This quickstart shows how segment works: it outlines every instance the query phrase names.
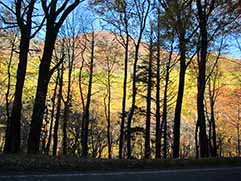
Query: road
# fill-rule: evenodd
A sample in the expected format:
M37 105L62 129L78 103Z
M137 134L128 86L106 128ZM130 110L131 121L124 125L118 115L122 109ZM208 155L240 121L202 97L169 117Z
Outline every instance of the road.
M22 173L14 174L7 174L0 173L0 181L43 181L47 180L50 181L110 181L241 181L241 167L228 167L226 168L217 168L185 169L168 170L142 171L131 171L109 172L83 173L77 172L68 172L56 174L49 174L45 173L37 174L26 174Z

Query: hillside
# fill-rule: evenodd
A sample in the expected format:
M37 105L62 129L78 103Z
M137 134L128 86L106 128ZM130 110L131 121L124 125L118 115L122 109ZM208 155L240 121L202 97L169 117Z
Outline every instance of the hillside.
M122 94L124 49L119 42L121 37L109 32L100 31L94 33L95 37L95 60L93 84L93 90L91 106L91 115L92 119L91 126L92 130L91 134L93 138L98 143L91 143L92 150L100 144L104 144L102 150L97 150L96 156L107 157L106 138L106 126L105 109L106 83L107 79L106 74L107 60L112 60L113 68L111 83L111 124L113 147L113 155L117 156L118 141ZM235 155L237 138L236 129L238 121L236 120L238 101L241 100L241 88L240 84L241 70L240 59L230 59L222 56L218 62L218 70L220 73L218 80L217 88L219 92L215 109L217 117L218 139L222 148L221 152L225 155ZM69 139L69 144L74 145L83 110L79 88L79 70L83 65L83 92L86 97L88 82L88 69L90 54L91 33L83 35L78 35L76 39L75 64L73 72L72 85L71 119L68 123ZM193 157L195 151L193 138L195 133L196 117L196 96L197 92L195 63L187 69L186 83L185 87L181 128L182 133L181 141L182 157ZM22 126L22 138L27 137L28 133L28 127L30 123L31 113L37 83L39 59L43 50L43 43L34 40L31 45L31 49L37 50L29 56L29 60L23 98L24 100ZM7 86L7 64L9 56L9 48L1 49L0 72L0 117L1 125L6 124L5 117L5 97ZM170 75L171 80L171 84L168 92L170 100L168 110L168 118L169 140L173 139L171 135L172 131L174 109L178 84L178 80L179 64L176 64ZM131 88L132 66L134 50L134 42L130 41L128 77L127 110L129 110L131 99ZM133 153L138 159L143 152L143 133L138 132L133 139L136 143L133 147ZM141 110L145 109L146 104L144 95L146 94L145 83L140 83L138 89L137 105ZM52 104L51 102L57 74L57 71L53 76L50 82L46 106L50 112ZM15 53L13 62L11 66L11 84L10 97L12 97L14 90L17 62L17 53ZM140 47L140 55L139 66L148 58L148 45L143 42ZM145 116L140 113L134 117L133 127L145 128ZM165 66L166 58L169 54L168 51L162 50L161 54L162 60L162 77L165 72ZM66 63L65 67L63 96L66 96L68 66ZM155 134L155 117L153 113L152 118L151 136L153 142ZM48 114L44 121L44 123L48 130L50 118ZM61 40L56 43L56 55L59 56L59 48ZM161 99L163 96L164 78L161 81ZM153 94L152 111L155 111L154 99L155 91L153 87ZM0 46L5 46L6 40L0 37ZM215 54L210 54L209 61L213 61ZM170 140L168 147L169 151L173 145ZM23 141L23 148L26 148L26 141ZM1 140L0 146L2 149L3 140ZM177 55L175 53L172 58L175 59ZM59 130L59 135L61 138L62 134ZM87 48L83 53L83 47ZM43 134L43 140L46 139ZM83 56L85 60L83 64ZM4 131L2 128L2 136ZM208 91L206 96L208 97Z

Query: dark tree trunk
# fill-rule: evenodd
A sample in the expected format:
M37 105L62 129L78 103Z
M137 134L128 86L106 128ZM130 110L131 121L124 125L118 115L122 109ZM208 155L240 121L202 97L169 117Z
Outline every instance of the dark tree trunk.
M127 156L129 160L131 157L131 151L132 153L131 146L131 130L132 118L133 118L136 107L136 98L137 90L136 83L137 65L138 61L139 51L140 40L139 40L136 46L135 52L135 56L133 68L133 72L132 89L132 102L130 110L128 114L127 125Z
M20 134L20 127L21 123L20 122L21 118L22 102L22 95L24 84L27 66L28 55L30 38L28 35L22 35L21 37L20 44L20 48L19 61L17 73L17 80L16 84L14 100L10 120L10 132L9 137L10 135L10 148L11 152L15 153L20 151L20 139L21 141Z
M31 36L32 22L32 16L35 3L35 0L32 0L28 2L28 8L26 8L22 7L22 3L20 0L16 0L18 1L15 1L15 7L17 23L21 33L20 44L19 61L18 65L15 89L14 99L13 103L12 112L9 121L9 130L8 128L9 133L7 134L6 141L7 147L6 145L7 150L4 151L11 153L16 153L20 151L20 147L21 137L20 135L21 131L21 125L20 121L21 121L22 100L22 96L25 78L27 66L29 48ZM26 12L26 21L24 15L25 14L21 14L23 10L24 11Z
M107 106L105 100L104 101L105 107L105 111L107 123L107 135L108 151L108 158L111 159L112 157L112 148L111 133L111 129L110 131L111 125L111 69L110 60L107 60L107 69L108 67L107 74L107 95L106 93L107 99Z
M131 145L131 126L133 117L135 112L136 106L136 101L137 89L136 85L137 77L137 65L139 58L139 51L140 45L142 38L143 34L146 24L147 17L149 13L150 7L150 1L146 1L141 4L142 7L138 7L138 3L135 3L138 1L134 1L136 6L137 6L137 11L139 10L138 14L139 24L139 30L138 39L136 43L134 41L135 47L134 61L133 68L132 89L132 101L130 110L128 114L127 123L127 158L130 159L131 157L132 150ZM145 7L145 2L147 3L147 7Z
M47 140L48 125L49 120L48 122L49 111L47 105L45 108L45 112L44 115L45 113L44 121L45 119L45 124L43 125L44 137L43 136L41 142L42 140L42 146L41 150L43 154L46 154L47 144L46 146Z
M216 123L214 115L215 114L211 115L212 129L212 135L213 139L212 137L213 143L213 155L211 156L216 157L217 157L217 148L216 133L216 125L215 121Z
M62 147L63 145L63 155L66 155L67 153L67 122L69 118L69 110L70 112L69 106L70 102L68 97L67 100L65 103L64 111L63 120L63 140L62 145L63 143Z
M163 100L163 111L162 115L163 131L163 158L166 159L167 157L167 100L168 96L167 95L169 83L170 66L169 63L166 67L165 84Z
M46 96L47 96L48 84L51 76L50 73L50 65L52 57L54 47L55 39L56 41L57 32L51 33L52 29L47 29L45 43L44 51L42 59L40 64L38 81L36 94L32 117L32 121L31 121L29 137L28 142L28 153L33 154L35 154L39 152L39 148L41 129L43 119L43 115L45 106Z
M11 51L7 68L8 79L7 82L7 89L5 97L6 103L6 109L7 123L6 128L5 137L4 152L6 153L10 153L12 152L12 148L11 141L12 138L10 130L10 115L9 106L10 102L9 101L9 97L11 85L11 69L13 57L14 49L15 45L15 41L16 37L15 38L11 45Z
M61 70L57 70L60 71L59 84L58 97L57 102L56 115L54 128L53 143L53 155L56 156L58 147L58 135L59 123L61 112L61 107L63 87L63 77L64 71L63 62L62 65Z
M145 158L150 158L151 154L150 143L150 132L151 114L151 101L152 83L152 69L153 51L153 37L152 26L151 29L150 40L149 53L149 57L148 74L147 89L146 106L146 122L145 139Z
M211 81L209 78L208 83L209 98L210 106L211 115L210 122L210 131L211 135L210 133L209 137L211 145L210 150L211 148L211 156L213 157L217 157L217 150L216 133L216 129L215 116L215 112L214 108L215 104L215 89L216 85L215 87L216 80L212 80L214 81L213 84L213 88L211 88Z
M63 128L63 155L66 155L67 153L67 123L69 119L70 109L72 98L71 92L72 78L72 74L75 58L75 47L76 47L75 43L76 39L74 35L72 35L72 37L70 40L70 47L66 48L68 49L68 78L67 95L65 103L64 101L64 105ZM71 52L72 49L72 54ZM71 42L72 40L72 44Z
M72 64L73 63L69 64L68 81L67 93L67 97L65 102L64 104L64 108L63 125L63 155L66 155L67 153L67 122L69 118L70 109L71 99L71 86L72 80L71 82L72 72Z
M119 159L122 159L123 153L123 147L124 133L124 129L126 114L126 92L127 84L128 68L128 58L129 42L129 38L127 34L126 42L125 53L124 70L124 74L123 89L122 106L121 120L120 133L119 150Z
M89 126L89 115L92 92L92 87L93 71L94 63L95 39L95 34L93 31L92 35L91 46L91 54L89 72L89 79L88 88L87 99L84 114L82 128L82 155L83 157L87 157L88 155L88 144Z
M171 49L169 53L169 57L168 60L166 64L166 70L165 79L165 83L163 99L163 110L162 117L163 133L163 158L166 159L167 157L167 125L167 120L168 98L168 93L169 81L171 65L173 50L173 42L172 40Z
M204 106L203 102L204 98L204 91L203 82L200 80L203 78L199 77L198 86L199 84L197 102L198 116L199 128L200 126L199 134L199 138L200 152L200 156L203 157L207 157L208 155L208 141L206 131L206 126L204 110Z
M195 143L196 155L196 159L200 158L199 157L199 147L198 138L198 134L199 126L197 121L195 128Z
M185 34L184 32L181 36L180 34L180 43L179 47L180 51L180 65L179 80L178 93L177 97L175 110L174 125L174 131L173 129L174 134L173 151L173 158L179 158L180 142L180 126L181 114L182 106L184 91L185 80L186 68L187 68L186 63L186 45L185 38Z
M198 63L198 87L197 104L198 120L200 128L199 136L200 152L200 156L203 157L208 157L208 141L206 131L206 125L204 105L204 98L206 79L206 60L207 56L208 40L207 25L207 21L206 10L204 11L200 0L198 0L197 3L199 22L201 37L201 44L200 59ZM207 5L206 3L205 6Z
M161 136L160 119L160 67L161 69L160 62L160 49L161 43L160 30L161 26L160 19L160 9L158 7L158 17L157 38L157 62L156 79L156 115L155 113L156 119L156 144L155 148L156 153L155 157L157 158L161 158Z
M126 97L127 87L128 69L128 60L129 46L129 42L128 25L128 21L125 12L125 28L127 35L126 34L125 50L124 67L124 72L123 89L122 105L121 120L120 129L119 152L119 159L122 159L123 155L123 149L124 133L124 129L126 117Z
M213 151L212 138L212 126L211 119L210 121L207 114L205 115L208 121L208 136L207 134L208 144L209 153L213 158L213 153L214 149Z
M240 157L241 155L241 147L240 132L240 108L238 104L238 107L237 114L238 112L237 117L237 123L236 127L237 131L237 153L238 155L236 156Z
M108 150L108 158L111 159L112 157L112 148L111 133L110 126L111 128L111 89L110 70L108 70L107 86L107 107L106 105L107 109L106 111L107 125L107 134Z
M44 49L42 58L39 69L39 74L36 94L31 123L29 136L28 141L28 153L35 154L39 152L39 148L41 129L45 104L48 88L48 84L50 79L56 68L60 65L60 61L56 66L51 69L50 68L52 57L54 47L58 32L64 21L69 14L73 10L77 7L80 2L79 0L74 0L68 7L67 5L68 1L66 0L63 2L63 6L56 11L57 5L57 0L52 0L48 5L48 1L41 1L42 6L47 20L46 25L46 32Z

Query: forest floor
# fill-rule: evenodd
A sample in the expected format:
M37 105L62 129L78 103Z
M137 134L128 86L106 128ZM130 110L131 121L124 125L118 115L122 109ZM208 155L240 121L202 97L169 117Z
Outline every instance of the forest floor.
M41 155L34 155L18 154L14 155L4 154L0 154L0 173L9 172L44 172L46 171L51 172L74 171L90 172L97 171L110 171L133 170L131 171L140 170L149 170L184 169L196 168L229 167L241 167L241 158L216 158L194 159L175 159L169 160L159 159L139 160L133 159L129 160L111 159L85 159L77 157L65 156L57 157Z

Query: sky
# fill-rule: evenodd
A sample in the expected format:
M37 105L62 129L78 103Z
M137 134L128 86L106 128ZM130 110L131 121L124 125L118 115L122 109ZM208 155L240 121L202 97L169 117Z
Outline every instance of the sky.
M239 41L240 45L238 46L241 46L241 36L240 36L238 40L238 42L232 37L229 37L228 40L228 44L227 53L225 55L229 56L228 57L240 59L241 62L241 50L239 49L237 44Z
M83 26L86 24L89 24L86 22L93 22L94 28L94 30L100 31L104 29L103 28L100 21L101 18L95 15L91 9L87 8L86 1L85 3L81 3L78 8L74 11L74 14L78 16L81 15L82 21L80 26L82 25ZM231 58L234 58L241 59L241 50L238 48L237 43L233 37L231 36L229 36L227 40L228 45L224 52L223 51L224 55L225 55ZM44 27L43 30L38 34L36 38L39 39L44 39ZM5 3L10 4L12 0L0 0L1 1ZM41 7L40 4L37 4L37 9L39 9L40 11ZM88 27L88 25L85 27L79 27L86 30ZM241 44L241 34L238 39L238 40ZM40 14L43 13L39 11L36 13Z

